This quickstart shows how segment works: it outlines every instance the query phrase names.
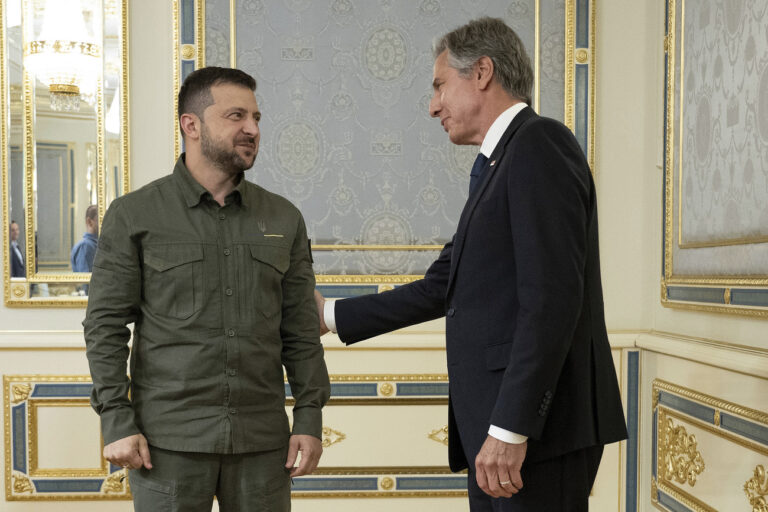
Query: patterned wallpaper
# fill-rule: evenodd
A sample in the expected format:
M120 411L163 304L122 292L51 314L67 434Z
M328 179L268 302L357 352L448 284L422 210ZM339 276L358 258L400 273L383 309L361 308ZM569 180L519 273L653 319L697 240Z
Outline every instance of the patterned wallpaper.
M768 190L768 0L698 0L678 3L675 84L675 120L674 187L679 189L674 195L674 270L677 275L766 275L768 271L768 243L757 243L768 241ZM682 128L679 123L682 106Z
M532 58L534 53L536 0L519 1L481 0L379 0L375 1L240 0L236 1L236 66L257 77L257 99L263 113L261 152L247 178L292 200L303 212L313 244L395 244L440 246L451 238L467 196L468 174L478 148L454 146L427 110L431 94L432 65L431 44L434 38L482 14L501 17L520 34ZM540 109L543 115L563 119L565 2L541 2L540 10ZM315 252L315 272L323 274L422 274L436 255L436 251L349 251ZM228 0L206 0L206 65L230 66L230 16Z

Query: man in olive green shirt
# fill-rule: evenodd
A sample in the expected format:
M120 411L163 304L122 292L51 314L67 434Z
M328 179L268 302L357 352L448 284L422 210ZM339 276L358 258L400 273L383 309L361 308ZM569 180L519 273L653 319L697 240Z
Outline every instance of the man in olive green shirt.
M214 494L222 510L290 510L290 477L313 472L321 454L322 409L330 393L313 296L315 282L303 216L289 201L245 180L244 171L252 166L258 151L260 113L255 98L255 80L240 70L207 67L189 74L179 93L179 120L186 148L171 174L113 201L105 216L91 280L89 302L84 324L88 358L93 382L92 405L101 417L106 459L128 470L136 511L210 511ZM291 430L285 411L284 366L295 402ZM131 380L126 375L130 323L134 323L130 365ZM299 451L302 461L294 468Z

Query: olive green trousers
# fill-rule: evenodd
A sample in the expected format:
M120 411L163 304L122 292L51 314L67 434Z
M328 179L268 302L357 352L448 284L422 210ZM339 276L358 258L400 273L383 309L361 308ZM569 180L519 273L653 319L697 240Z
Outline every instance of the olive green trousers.
M210 512L215 495L221 512L290 512L290 474L284 467L287 456L287 447L272 451L241 454L216 454L179 452L150 447L152 469L129 470L129 481L134 502L135 512Z

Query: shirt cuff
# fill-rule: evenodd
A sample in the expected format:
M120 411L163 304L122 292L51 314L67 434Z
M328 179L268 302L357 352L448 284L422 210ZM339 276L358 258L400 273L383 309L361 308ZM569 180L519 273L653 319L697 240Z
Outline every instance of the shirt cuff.
M324 310L323 314L324 322L327 328L333 333L337 333L335 318L335 301L326 301L324 305Z
M504 442L514 444L521 444L527 441L528 437L523 435L517 434L501 428L491 425L489 429L488 434L493 437Z

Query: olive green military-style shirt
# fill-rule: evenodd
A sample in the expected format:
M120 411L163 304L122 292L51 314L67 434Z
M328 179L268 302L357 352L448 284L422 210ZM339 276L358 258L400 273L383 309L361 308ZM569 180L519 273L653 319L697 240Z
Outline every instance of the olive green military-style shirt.
M93 387L91 403L101 418L104 444L142 432L151 445L168 450L216 453L240 453L276 449L288 444L289 424L285 409L284 366L295 402L292 433L322 437L321 409L330 396L330 385L319 337L319 324L313 294L315 283L305 225L300 213L289 201L243 179L221 207L188 171L182 155L171 174L113 201L105 215L90 284L87 314L83 323ZM130 323L134 323L130 362L131 381L126 375Z

